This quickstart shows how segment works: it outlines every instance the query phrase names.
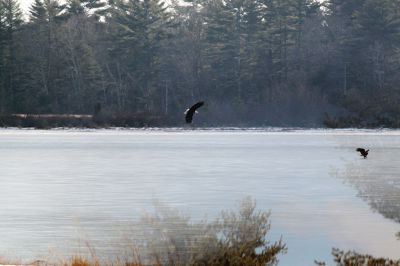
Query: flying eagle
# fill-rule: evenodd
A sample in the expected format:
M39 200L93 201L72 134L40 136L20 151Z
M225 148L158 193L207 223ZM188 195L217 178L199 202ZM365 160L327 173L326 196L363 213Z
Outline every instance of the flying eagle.
M361 156L365 157L364 158L365 160L368 155L369 150L370 149L366 150L363 148L357 148L356 151L360 152Z
M185 111L185 117L186 123L191 123L193 118L193 116L196 111L197 114L197 109L204 105L204 103L205 102L201 101L199 102L198 102L191 107Z

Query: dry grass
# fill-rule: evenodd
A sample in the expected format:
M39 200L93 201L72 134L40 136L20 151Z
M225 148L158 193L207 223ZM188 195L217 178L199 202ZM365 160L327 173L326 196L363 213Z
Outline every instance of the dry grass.
M84 257L83 257L76 256L72 257L70 262L63 266L100 266L100 263L96 260L91 261L88 259Z
M90 259L85 257L79 256L73 256L71 259L63 263L62 262L62 266L145 266L145 264L144 264L140 262L134 262L127 260L121 259L117 259L114 261L104 262L100 263L99 260L95 259ZM147 263L146 266L159 266L163 265L157 262L155 263L149 265Z
M3 257L0 257L0 266L9 265L22 265L21 262L16 259L7 259ZM29 265L33 263L28 263L30 264L23 264L25 265Z

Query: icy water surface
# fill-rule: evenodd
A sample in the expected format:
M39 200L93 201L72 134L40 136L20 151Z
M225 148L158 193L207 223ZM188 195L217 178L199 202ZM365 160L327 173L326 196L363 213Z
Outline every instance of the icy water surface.
M282 239L288 245L288 253L280 257L280 265L312 265L315 259L331 262L331 248L352 249L380 256L399 257L400 244L395 235L400 229L400 183L400 131L256 130L119 130L73 131L0 130L0 256L29 260L53 255L57 257L80 248L85 250L86 242L95 247L98 253L110 254L123 235L125 226L142 215L143 211L152 209L154 200L159 200L188 214L195 220L215 217L221 210L236 208L240 199L252 195L260 209L271 210L272 229L269 237L271 241ZM371 148L368 160L361 159L354 149L359 146Z

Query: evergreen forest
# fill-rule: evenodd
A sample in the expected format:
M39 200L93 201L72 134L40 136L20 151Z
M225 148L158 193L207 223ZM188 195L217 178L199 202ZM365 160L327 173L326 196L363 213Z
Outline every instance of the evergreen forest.
M195 121L198 125L289 126L366 127L400 127L400 0L169 0L164 2L160 0L35 0L24 16L17 0L0 0L0 115L5 117L15 114L101 114L103 118L120 117L143 120L145 125L168 125L183 124L183 112L196 101L203 100L206 104Z

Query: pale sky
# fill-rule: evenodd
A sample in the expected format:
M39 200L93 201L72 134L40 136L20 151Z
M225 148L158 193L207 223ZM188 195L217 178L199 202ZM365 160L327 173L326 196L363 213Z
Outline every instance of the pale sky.
M33 0L16 0L19 2L20 6L22 9L24 13L25 17L28 17L29 13L29 9L32 4L35 1ZM62 0L58 2L60 2L61 3L65 1Z
M19 2L20 6L21 7L23 11L25 16L27 16L29 13L29 9L32 4L35 1L33 0L16 0ZM59 0L60 3L66 2L63 0Z
M35 1L33 0L19 0L20 5L26 15L29 10L30 5Z
M20 5L23 10L25 16L27 16L29 13L29 8L34 1L35 0L19 0ZM321 0L322 3L323 0ZM62 2L64 1L59 1Z

